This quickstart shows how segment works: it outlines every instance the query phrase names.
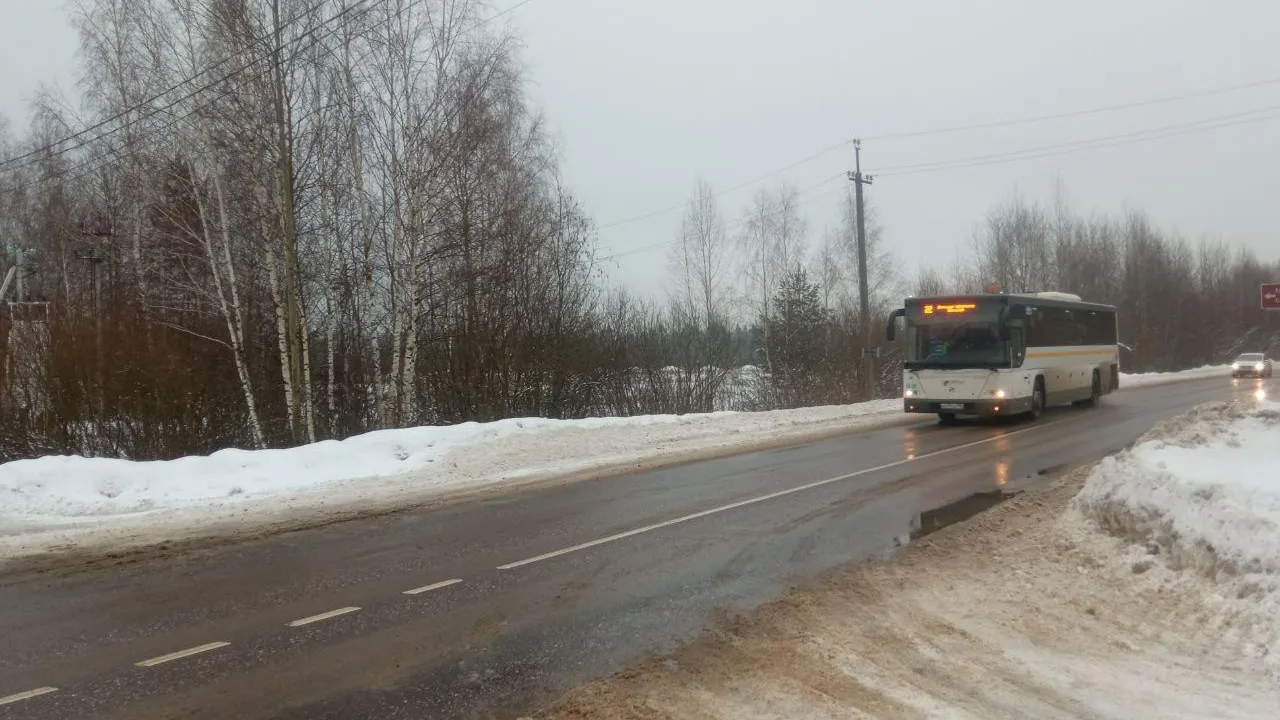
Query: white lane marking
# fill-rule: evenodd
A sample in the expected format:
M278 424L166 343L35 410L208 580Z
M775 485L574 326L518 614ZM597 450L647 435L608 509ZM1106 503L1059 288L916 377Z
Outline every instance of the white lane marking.
M463 582L463 579L452 579L405 591L402 593L406 595L416 595L443 588Z
M180 659L228 646L230 642L214 642L142 661L135 664L139 667L149 667Z
M43 687L0 698L0 706L9 704L37 697L57 691L56 687Z
M356 607L346 607L324 613L292 621L287 624L290 627L297 627L329 619L360 610L362 608Z
M997 441L1015 435L1052 426L1067 421L1069 417L1046 423L1038 423L1034 426L967 443L902 460L791 488L709 509L620 533L500 566L497 570L508 570L660 529L746 506L835 483L929 458Z

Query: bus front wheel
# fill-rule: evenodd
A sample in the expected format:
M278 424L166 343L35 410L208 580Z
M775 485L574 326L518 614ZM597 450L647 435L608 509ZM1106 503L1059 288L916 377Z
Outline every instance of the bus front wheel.
M1027 414L1028 419L1032 420L1036 420L1040 418L1045 408L1045 394L1043 378L1036 378L1031 400L1031 408Z

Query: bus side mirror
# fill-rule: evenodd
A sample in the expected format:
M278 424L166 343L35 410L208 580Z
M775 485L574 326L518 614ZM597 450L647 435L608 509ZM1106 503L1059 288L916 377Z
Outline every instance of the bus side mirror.
M886 337L889 342L895 341L896 337L896 321L898 318L905 317L905 308L901 308L893 311L890 315L886 330Z

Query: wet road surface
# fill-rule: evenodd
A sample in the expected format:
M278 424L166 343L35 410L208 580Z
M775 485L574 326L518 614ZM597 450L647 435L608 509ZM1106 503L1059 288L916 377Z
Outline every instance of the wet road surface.
M1124 447L1160 420L1207 401L1246 396L1269 383L1226 378L1130 389L1105 397L1100 408L1050 410L1037 424L981 423L942 428L931 421L673 468L527 491L432 510L361 520L120 567L0 577L0 720L211 718L341 719L514 717L531 711L579 681L611 672L647 654L675 649L726 610L747 609L783 596L790 587L850 560L887 555L921 529L921 514L983 492L976 505ZM947 513L924 516L927 527Z

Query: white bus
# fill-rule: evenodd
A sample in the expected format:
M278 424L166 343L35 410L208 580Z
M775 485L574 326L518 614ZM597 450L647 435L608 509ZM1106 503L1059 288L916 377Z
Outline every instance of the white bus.
M907 413L936 413L944 424L954 422L957 416L1025 415L1036 419L1047 406L1070 403L1090 406L1119 386L1119 351L1115 307L1085 302L1078 296L1053 291L1029 294L992 294L952 297L910 298L889 319L887 339L895 340L898 317L905 319L903 404Z

